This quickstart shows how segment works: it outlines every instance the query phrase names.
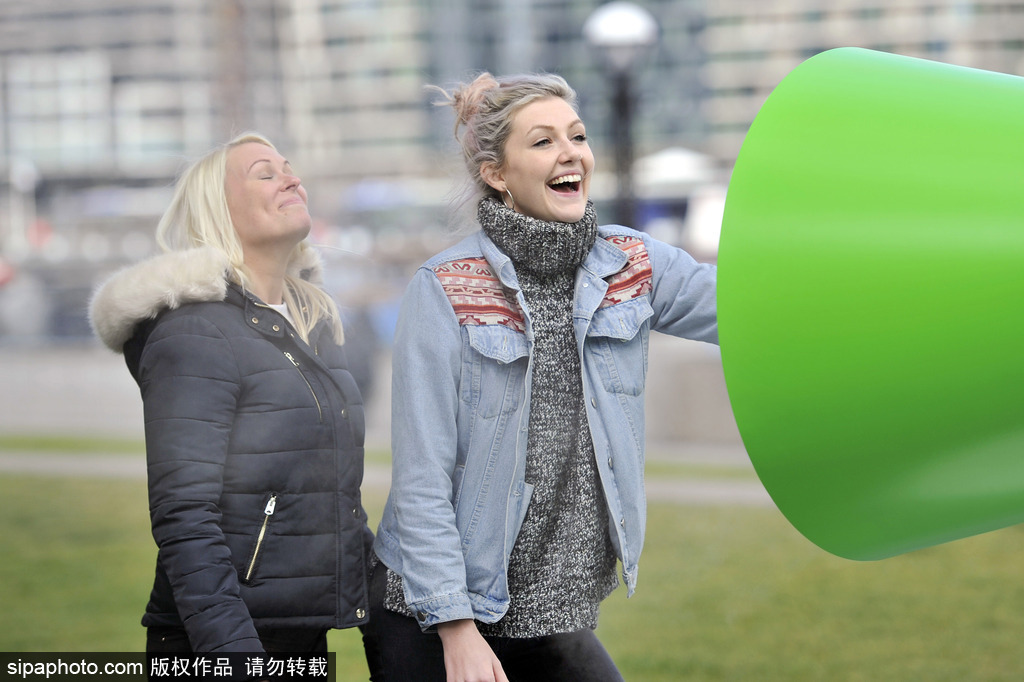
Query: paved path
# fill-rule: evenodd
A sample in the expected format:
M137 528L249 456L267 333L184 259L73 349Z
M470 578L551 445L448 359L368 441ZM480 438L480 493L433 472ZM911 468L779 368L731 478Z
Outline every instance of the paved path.
M0 451L0 473L16 473L46 476L67 476L79 478L107 478L145 480L146 474L144 454L102 455L76 453L22 452ZM364 478L364 486L386 490L390 482L390 473L387 468L379 465L367 466Z
M69 345L5 345L0 336L0 433L43 433L142 438L142 407L138 389L127 370L122 357L100 346L98 342ZM667 450L674 451L680 443L713 443L716 457L738 450L742 461L745 457L726 392L716 347L652 334L647 389L647 427L648 451L654 453L658 441L668 444ZM379 449L388 447L390 424L390 358L385 351L376 360L374 389L367 399L367 446Z
M76 435L86 437L111 437L142 440L142 407L137 388L125 367L122 357L92 343L78 346L0 347L0 434ZM676 347L675 355L663 355L662 365L677 367L694 384L691 390L711 397L708 402L716 407L700 417L707 424L678 431L663 428L648 432L648 461L744 470L752 474L748 479L649 476L647 486L649 500L691 504L718 504L770 506L772 501L752 473L751 466L737 434L713 364L702 347L666 345L660 352ZM145 474L143 454L106 456L86 453L25 453L0 451L0 472L143 479ZM389 447L389 363L383 358L378 369L378 389L367 404L367 448L385 450ZM685 395L667 391L665 384L652 382L649 421L663 425L672 421L672 415L681 411L692 415L698 410ZM368 465L364 485L386 491L391 472L382 465ZM706 437L708 442L690 442Z
M10 452L0 452L0 473L17 473L39 475L144 480L146 473L143 455L112 455ZM648 478L647 493L650 501L695 505L771 506L772 502L759 481L697 478ZM385 493L390 485L390 469L378 464L367 464L363 484L365 488Z

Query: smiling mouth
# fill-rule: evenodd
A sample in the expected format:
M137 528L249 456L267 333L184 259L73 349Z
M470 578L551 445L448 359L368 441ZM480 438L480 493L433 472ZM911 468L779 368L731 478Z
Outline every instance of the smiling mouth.
M556 178L547 185L558 193L571 194L578 192L583 178L580 174L569 174Z

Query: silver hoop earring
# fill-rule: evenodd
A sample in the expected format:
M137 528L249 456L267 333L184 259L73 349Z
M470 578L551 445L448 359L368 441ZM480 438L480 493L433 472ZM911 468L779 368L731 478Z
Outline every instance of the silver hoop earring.
M509 198L511 201L511 206L506 205L506 207L513 211L515 211L515 203L514 198L512 194L508 188L506 187L505 193L507 193Z

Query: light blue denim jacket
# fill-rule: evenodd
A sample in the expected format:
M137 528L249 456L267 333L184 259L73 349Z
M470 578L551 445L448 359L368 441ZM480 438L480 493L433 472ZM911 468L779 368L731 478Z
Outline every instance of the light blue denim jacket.
M533 342L530 315L511 261L480 231L426 262L416 272L405 294L397 327L393 357L392 486L375 542L377 556L404 579L406 601L424 629L452 620L473 618L486 623L498 621L508 609L507 565L533 490L525 479ZM644 394L650 330L717 344L716 267L695 262L687 253L622 226L600 227L597 241L576 275L573 323L581 359L585 405L610 518L610 532L630 595L635 589L646 518L644 483Z

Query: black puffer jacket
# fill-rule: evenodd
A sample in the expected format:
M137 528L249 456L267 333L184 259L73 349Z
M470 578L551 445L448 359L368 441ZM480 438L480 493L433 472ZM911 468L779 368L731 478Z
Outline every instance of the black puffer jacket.
M304 344L281 315L224 280L224 262L214 250L200 249L191 252L160 256L115 275L99 289L91 307L93 327L108 346L124 352L129 369L139 384L144 404L151 520L158 551L155 585L142 625L159 626L184 624L195 651L261 651L256 627L342 628L363 624L367 616L366 565L372 538L359 495L363 471L364 408L341 347L335 343L325 322L319 325ZM314 263L306 265L305 275L319 271Z

